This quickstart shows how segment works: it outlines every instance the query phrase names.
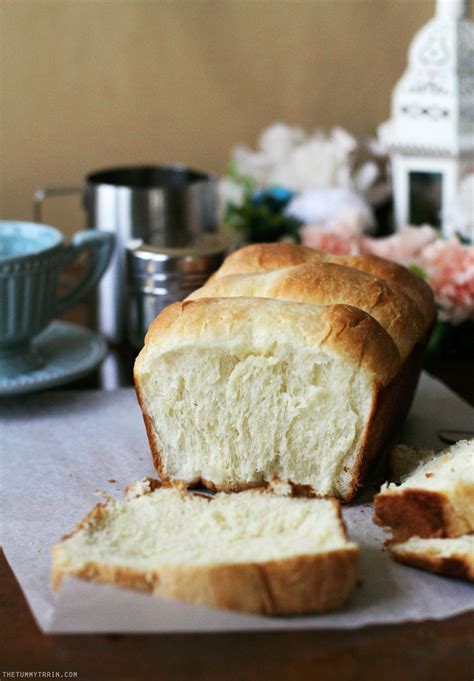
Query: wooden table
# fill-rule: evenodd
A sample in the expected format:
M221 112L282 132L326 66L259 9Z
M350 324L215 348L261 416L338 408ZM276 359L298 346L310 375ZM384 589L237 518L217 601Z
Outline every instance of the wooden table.
M282 681L310 679L316 681L409 681L474 681L474 612L439 622L367 627L356 631L309 631L280 633L190 635L44 635L37 628L21 591L2 553L0 559L0 599L1 607L0 680L6 677L1 673L8 671L77 672L77 676L68 676L83 681L154 679L160 681L261 680ZM470 402L474 402L472 372L468 366L453 361L448 364L430 364L429 371L442 379ZM125 380L129 381L132 353L123 349L117 354L123 358ZM70 387L98 387L99 378L96 373Z

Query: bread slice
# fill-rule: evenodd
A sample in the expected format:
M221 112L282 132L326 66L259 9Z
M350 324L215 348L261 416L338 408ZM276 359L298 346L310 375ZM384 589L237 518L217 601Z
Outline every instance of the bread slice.
M351 267L316 260L304 264L268 272L228 276L216 278L190 295L187 300L194 300L211 297L260 297L318 305L345 304L353 306L372 316L391 336L399 351L402 361L406 359L425 332L425 322L416 304L399 289L390 287L384 280Z
M393 557L399 562L446 575L463 578L474 581L474 534L468 534L455 538L442 538L434 539L413 537L404 542L390 545L390 550Z
M136 390L142 408L155 466L162 479L170 482L179 481L188 486L202 484L213 489L235 491L267 484L276 478L292 484L298 490L323 496L337 496L347 501L356 494L365 470L390 431L394 394L390 392L390 384L400 367L399 354L391 338L373 318L360 310L345 305L319 306L258 298L213 298L175 304L165 309L151 325L134 370Z
M340 607L354 589L356 581L358 546L348 540L337 501L288 497L256 490L230 495L221 493L212 498L178 489L162 487L157 481L145 479L129 487L124 501L110 500L95 507L73 532L52 548L52 584L58 590L65 575L147 591L155 595L210 606L263 614L292 614L327 611Z
M401 476L401 484L390 483L383 486L381 492L374 498L375 522L392 530L394 540L398 542L413 536L425 538L444 537L457 537L474 531L474 439L459 442L436 455L423 450L422 462L410 473ZM407 450L402 453L407 457Z

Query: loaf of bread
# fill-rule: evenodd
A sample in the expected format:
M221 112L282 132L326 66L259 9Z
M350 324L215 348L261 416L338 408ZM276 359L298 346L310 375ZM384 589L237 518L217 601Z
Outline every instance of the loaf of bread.
M416 466L417 452L413 451L414 470L410 470L407 448L398 451L408 468L404 474L402 464L398 462L397 473L401 484L391 483L384 485L374 501L376 523L391 529L394 541L399 542L415 536L425 538L457 537L474 531L474 440L465 440L457 443L438 454L421 449L421 458Z
M208 283L183 303L174 304L162 312L152 324L135 365L135 382L157 471L164 481L207 486L216 490L236 491L280 480L293 486L294 492L338 497L347 501L355 496L366 470L393 429L409 408L420 370L421 359L435 315L433 297L426 284L402 267L371 257L324 257L305 247L286 244L269 244L247 247L231 255Z
M262 614L294 614L326 611L340 607L354 589L356 581L358 547L348 540L337 500L293 498L258 490L233 495L219 494L211 498L174 488L163 488L157 481L145 479L129 487L124 501L110 500L95 507L70 535L53 547L52 579L54 588L58 590L65 575L147 591L155 595L210 606Z

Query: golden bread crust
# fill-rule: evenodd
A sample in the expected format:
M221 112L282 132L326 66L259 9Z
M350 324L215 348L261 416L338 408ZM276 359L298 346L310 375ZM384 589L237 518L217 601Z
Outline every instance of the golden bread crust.
M325 261L352 267L360 270L384 280L393 288L397 288L415 303L425 322L425 331L434 324L436 317L436 308L433 291L429 285L418 276L405 267L393 262L371 255L357 255L333 256L324 256Z
M215 279L191 294L187 300L214 297L263 297L280 300L320 305L347 304L361 310L375 318L393 339L403 360L408 356L419 339L423 336L425 323L417 305L399 289L390 287L385 281L363 271L342 265L319 261L315 261L285 269L262 273L230 276Z
M321 255L313 249L296 244L280 242L281 243L270 243L252 244L241 248L228 255L221 266L214 275L215 278L239 274L254 273L289 267L320 259Z
M197 343L214 344L219 339L235 339L238 334L255 329L268 329L270 333L300 340L302 344L321 348L342 357L359 368L372 374L379 385L387 385L400 369L400 356L391 338L371 316L358 309L348 305L309 306L305 304L259 298L218 298L210 297L171 305L163 310L152 323L145 338L145 343L136 360L134 369L135 385L140 384L140 373L148 353L157 349L162 353L185 346L192 346Z
M474 581L474 556L468 557L464 555L454 553L448 557L446 556L436 556L403 549L396 543L389 547L391 555L397 562L433 572L453 577Z
M231 275L256 273L291 267L309 262L321 261L353 268L375 276L383 280L392 287L397 288L415 303L424 320L426 330L434 323L436 316L436 309L432 290L421 278L406 268L398 264L373 255L366 254L358 255L344 255L322 254L310 248L298 244L275 243L267 244L263 243L246 246L230 254L212 278L215 279Z
M357 580L357 549L349 548L344 550L336 550L319 555L307 556L263 563L184 567L164 567L159 570L140 571L129 567L100 563L88 563L79 570L71 571L57 552L53 553L52 585L59 590L64 575L70 574L86 580L149 592L158 597L169 598L206 606L265 615L293 615L324 612L340 608L355 588Z
M397 542L404 541L414 536L425 538L443 538L456 537L474 531L465 517L458 514L453 507L448 496L441 492L417 488L406 488L400 491L385 490L374 497L374 522L383 527L390 528L393 534L393 540Z

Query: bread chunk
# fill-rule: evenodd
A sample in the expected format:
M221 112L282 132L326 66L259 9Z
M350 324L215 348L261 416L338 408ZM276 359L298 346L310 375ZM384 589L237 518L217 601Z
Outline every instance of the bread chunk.
M221 493L210 498L175 488L162 487L156 480L145 479L129 487L124 501L110 500L95 507L78 526L75 531L52 548L52 580L54 588L58 590L65 575L146 591L158 596L214 607L272 615L321 612L341 607L356 586L358 546L348 540L337 500L291 498L260 490L252 490L232 495Z
M457 537L474 531L474 439L459 442L438 454L421 450L422 455L420 464L412 471L401 476L402 484L389 483L383 486L381 491L375 498L375 522L392 530L394 541L403 541L413 536L428 538ZM406 461L407 450L401 451ZM412 455L416 457L416 449Z
M391 553L396 560L402 563L430 571L450 576L462 578L474 581L474 534L468 534L455 538L446 538L430 539L413 537L402 543L397 543L390 546Z

